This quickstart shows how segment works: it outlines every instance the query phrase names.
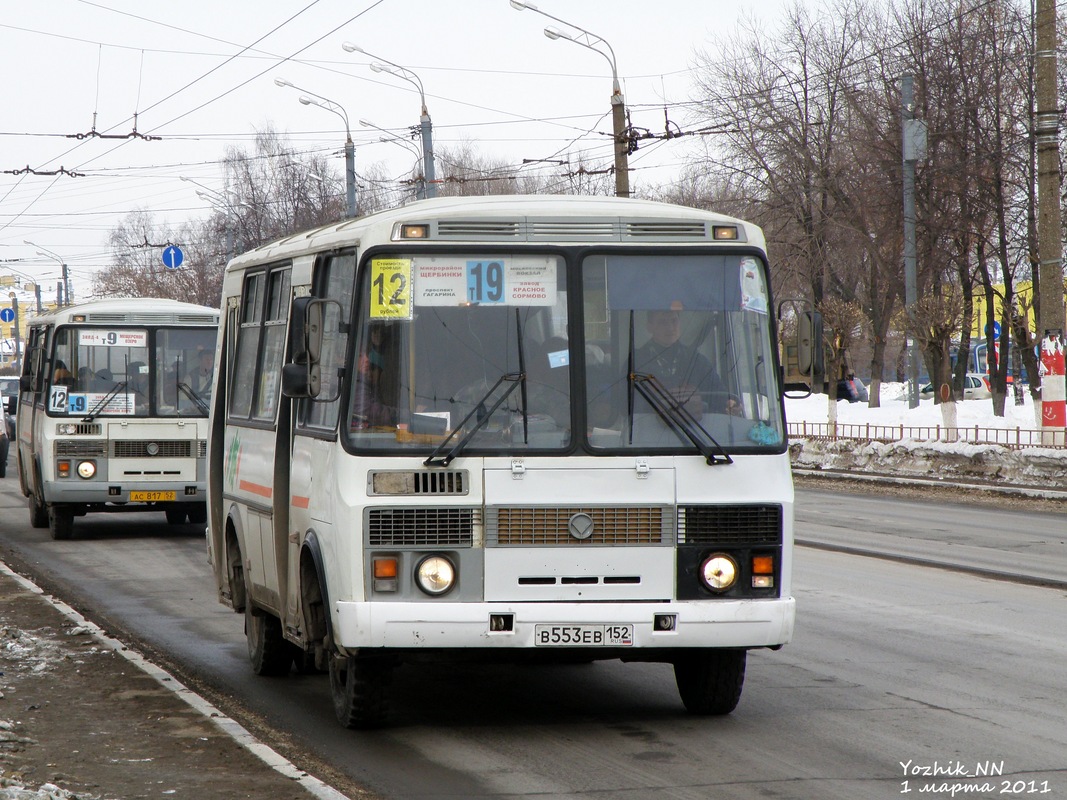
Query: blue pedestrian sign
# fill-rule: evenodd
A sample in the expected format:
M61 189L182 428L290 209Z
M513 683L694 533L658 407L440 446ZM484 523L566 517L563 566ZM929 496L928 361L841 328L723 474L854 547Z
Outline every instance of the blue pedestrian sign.
M169 269L176 269L180 267L184 260L184 255L179 246L171 245L165 248L162 253L162 261L165 267Z
M15 313L13 309L8 307L4 307L6 308L0 309L0 322L9 323L13 322L15 318Z

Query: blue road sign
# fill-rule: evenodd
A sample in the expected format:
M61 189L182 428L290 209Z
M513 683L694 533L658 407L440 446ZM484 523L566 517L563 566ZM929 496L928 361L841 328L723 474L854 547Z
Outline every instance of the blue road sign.
M15 317L15 313L13 309L9 307L4 307L6 308L0 309L0 322L9 323L14 321Z
M169 269L175 269L180 267L184 260L184 255L179 246L171 245L162 250L162 261L165 267Z

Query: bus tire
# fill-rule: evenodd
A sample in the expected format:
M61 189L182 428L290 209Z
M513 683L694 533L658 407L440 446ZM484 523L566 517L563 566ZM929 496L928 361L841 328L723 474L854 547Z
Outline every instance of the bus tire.
M731 713L736 707L741 697L748 651L736 650L703 649L698 651L681 655L674 662L675 677L681 699L688 713L698 715L723 715Z
M45 528L49 527L49 514L47 508L37 495L35 491L31 490L27 498L30 521L32 528Z
M288 674L293 661L293 652L284 638L280 621L277 617L258 609L249 601L245 605L245 629L248 652L253 671L259 676L280 676Z
M165 510L165 514L168 524L173 525L178 525L185 524L188 515L185 509L180 507L178 508L169 508Z
M51 531L51 535L54 540L68 540L72 538L73 534L73 524L74 514L72 510L63 506L49 505L47 509L48 521L48 526Z
M360 658L335 654L329 657L329 669L331 692L336 716L342 726L352 729L368 729L382 726L386 719L388 710L387 699L392 676L392 663L383 659Z

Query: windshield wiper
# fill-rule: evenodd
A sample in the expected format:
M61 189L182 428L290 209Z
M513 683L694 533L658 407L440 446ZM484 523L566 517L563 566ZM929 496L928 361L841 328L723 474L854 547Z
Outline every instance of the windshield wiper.
M473 408L456 427L427 458L423 463L424 466L448 466L474 436L486 423L517 387L525 384L525 374L521 372L503 374L475 404ZM481 412L472 428L442 457L440 455L457 433L463 429L467 422ZM511 383L487 412L485 404L497 389L505 382Z
M209 408L205 400L186 383L180 381L176 383L177 388L189 398L197 407L200 412L206 416L209 414Z
M634 313L631 309L630 319L628 365L628 384L629 441L632 446L635 408L635 391L640 394L679 439L688 439L700 452L708 465L731 464L733 459L686 407L684 403L680 403L654 374L637 372L635 367L634 328Z
M124 380L113 387L88 413L82 421L88 423L92 422L96 416L118 393L126 388L128 380Z

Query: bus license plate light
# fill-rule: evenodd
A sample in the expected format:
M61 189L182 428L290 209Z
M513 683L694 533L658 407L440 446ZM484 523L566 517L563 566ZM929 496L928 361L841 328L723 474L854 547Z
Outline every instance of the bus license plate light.
M535 645L551 647L633 647L633 624L609 625L601 624L549 625L535 625Z

